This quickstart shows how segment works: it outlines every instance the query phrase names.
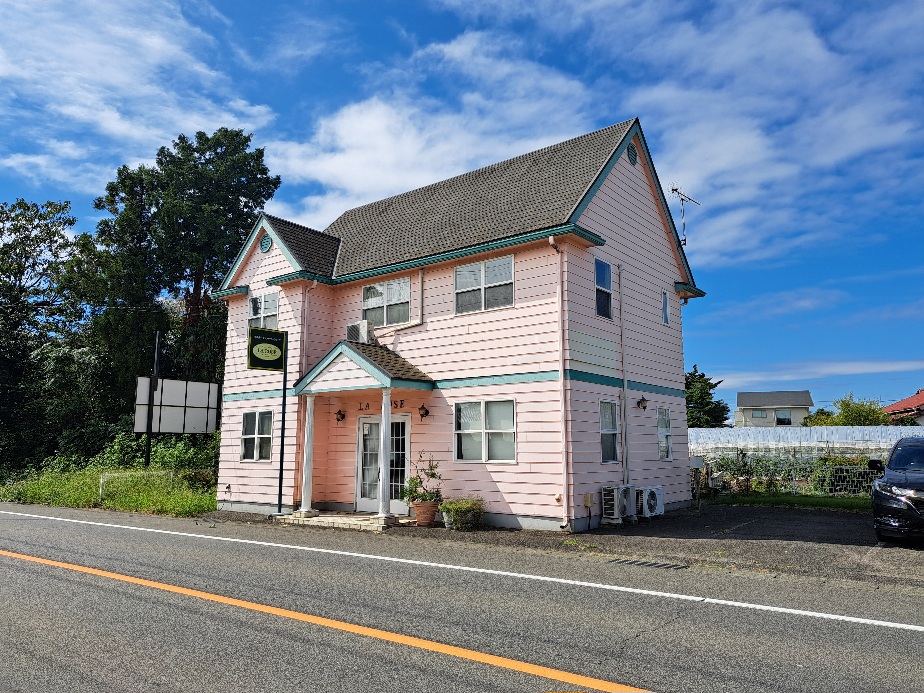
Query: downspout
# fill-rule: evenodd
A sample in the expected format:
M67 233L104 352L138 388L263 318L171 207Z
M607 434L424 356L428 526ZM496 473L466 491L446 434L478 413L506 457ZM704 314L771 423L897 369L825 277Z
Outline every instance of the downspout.
M627 390L625 341L624 336L625 331L622 275L623 265L617 263L617 283L619 303L619 323L621 367L622 393L620 411L622 421L620 426L623 467L623 484L628 485L630 480L627 433Z
M559 280L557 284L558 340L559 361L560 407L562 454L562 481L563 485L562 504L562 523L559 529L567 529L570 524L570 500L571 460L567 437L567 412L566 399L564 337L564 308L563 304L564 284L563 261L561 250L551 235L548 240L550 245L558 255L558 270Z

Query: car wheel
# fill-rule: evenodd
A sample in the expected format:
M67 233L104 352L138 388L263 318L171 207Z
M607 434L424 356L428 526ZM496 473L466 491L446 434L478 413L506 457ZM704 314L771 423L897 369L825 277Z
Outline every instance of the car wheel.
M875 529L875 534L877 541L882 542L888 542L892 540L880 531L879 529Z

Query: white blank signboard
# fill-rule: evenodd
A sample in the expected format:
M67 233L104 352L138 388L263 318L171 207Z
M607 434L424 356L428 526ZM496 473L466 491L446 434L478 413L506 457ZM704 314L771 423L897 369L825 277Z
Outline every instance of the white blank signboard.
M153 410L152 433L210 433L216 430L220 390L220 386L215 383L158 379L157 386L153 398ZM137 383L134 428L135 433L142 433L146 432L150 378L140 376Z

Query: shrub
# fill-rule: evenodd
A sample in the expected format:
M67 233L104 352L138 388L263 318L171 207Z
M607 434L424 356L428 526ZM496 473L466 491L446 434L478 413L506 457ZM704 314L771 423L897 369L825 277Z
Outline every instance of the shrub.
M446 526L462 531L471 531L481 527L484 513L484 501L479 497L473 496L444 500L439 507L446 521Z

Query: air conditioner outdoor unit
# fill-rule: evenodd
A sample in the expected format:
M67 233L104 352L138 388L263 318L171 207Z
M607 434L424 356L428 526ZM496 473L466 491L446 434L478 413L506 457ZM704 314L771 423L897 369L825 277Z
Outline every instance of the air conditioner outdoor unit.
M602 501L602 521L607 524L621 523L622 519L633 516L635 512L635 496L634 487L627 485L601 487Z
M644 517L651 517L655 515L662 515L664 512L664 490L660 485L655 487L646 487L638 489L638 514Z
M347 341L368 344L374 343L374 332L367 320L363 320L356 323L348 324L346 336Z

